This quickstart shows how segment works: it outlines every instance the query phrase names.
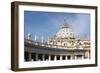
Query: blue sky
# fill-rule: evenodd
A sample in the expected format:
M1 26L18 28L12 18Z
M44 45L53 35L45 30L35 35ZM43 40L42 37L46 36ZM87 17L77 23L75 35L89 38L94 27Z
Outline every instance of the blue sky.
M28 33L30 33L32 35L32 39L34 39L34 35L36 35L39 37L36 37L40 39L42 36L46 39L49 37L51 37L58 31L60 27L63 23L64 22L64 18L66 18L67 22L72 30L75 34L76 36L79 35L81 37L89 37L90 35L90 14L76 13L69 13L53 12L47 12L31 11L24 11L24 37L26 38Z

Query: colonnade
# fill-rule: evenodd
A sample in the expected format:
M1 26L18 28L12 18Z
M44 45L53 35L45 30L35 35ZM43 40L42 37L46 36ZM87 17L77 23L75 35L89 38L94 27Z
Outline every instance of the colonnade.
M25 61L48 61L61 60L67 60L80 59L84 59L84 55L57 55L47 54L33 53L25 52L24 56L25 54L24 58L25 56L24 60L25 58Z

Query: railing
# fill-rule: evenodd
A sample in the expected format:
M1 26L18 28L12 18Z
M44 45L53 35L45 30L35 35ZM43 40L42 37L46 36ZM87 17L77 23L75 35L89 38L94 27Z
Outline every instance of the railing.
M46 42L41 42L33 40L24 39L24 42L35 45L48 47L56 48L60 48L61 50L61 48L66 49L75 49L76 48L75 47L61 46L63 45L55 45L49 44ZM79 48L77 46L76 49L81 49L83 48Z
M51 47L53 45L46 43L48 42L41 42L33 40L24 39L24 42L29 43L35 45L44 46L49 47L50 46Z

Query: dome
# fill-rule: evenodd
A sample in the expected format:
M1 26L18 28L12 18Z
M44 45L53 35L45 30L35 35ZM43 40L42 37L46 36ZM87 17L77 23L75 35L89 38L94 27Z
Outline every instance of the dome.
M70 27L69 29L69 26L66 20L64 18L64 22L62 26L58 32L56 33L56 37L59 38L71 38L69 37L73 38L74 36L73 32L72 31Z

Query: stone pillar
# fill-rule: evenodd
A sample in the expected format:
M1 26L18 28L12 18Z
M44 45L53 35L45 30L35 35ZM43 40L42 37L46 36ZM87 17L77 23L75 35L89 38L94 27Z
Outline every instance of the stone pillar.
M67 57L67 56L65 56L65 60L69 59Z
M28 53L28 61L31 61L32 60L31 55L31 53Z
M70 56L70 60L73 60L73 56Z
M42 60L45 61L45 55L42 54Z
M82 59L84 59L84 55L82 55Z
M38 60L38 54L36 52L35 58L37 62Z
M60 60L62 60L62 55L60 55Z
M48 60L50 61L51 60L51 56L49 55L47 56L49 57Z
M58 59L56 58L58 57L54 56L54 60Z
M34 61L34 59L31 60Z
M88 58L89 60L89 52L87 50L85 53L85 58Z
M76 61L77 57L75 54L75 59Z

